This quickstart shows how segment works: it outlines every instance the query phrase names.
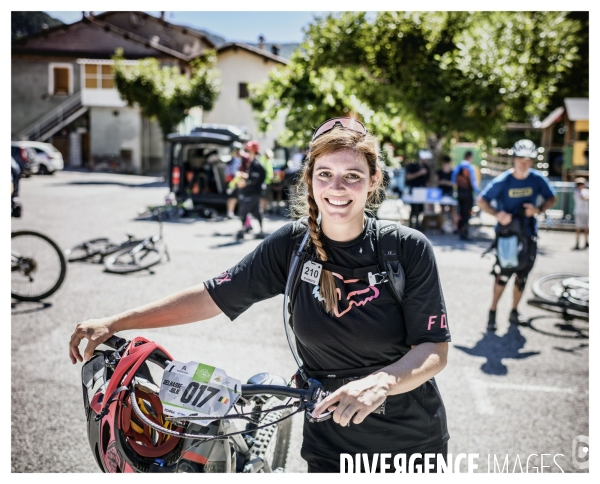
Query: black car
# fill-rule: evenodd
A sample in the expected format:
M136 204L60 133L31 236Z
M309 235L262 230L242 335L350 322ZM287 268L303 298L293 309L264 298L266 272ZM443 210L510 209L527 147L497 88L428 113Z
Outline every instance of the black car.
M169 172L168 176L170 189L175 195L179 203L190 198L196 206L209 205L225 205L227 198L225 178L225 169L227 162L231 160L231 150L234 143L244 143L250 139L250 135L238 127L229 125L205 124L195 128L188 134L173 133L166 136L169 143Z
M11 156L16 160L19 165L21 169L21 177L29 177L31 174L31 164L35 158L36 154L33 148L17 146L14 142L11 146Z

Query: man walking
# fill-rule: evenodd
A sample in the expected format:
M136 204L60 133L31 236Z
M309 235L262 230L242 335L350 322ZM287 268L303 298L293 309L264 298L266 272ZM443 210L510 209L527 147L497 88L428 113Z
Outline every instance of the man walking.
M451 180L457 187L458 217L458 222L457 226L459 237L463 240L468 240L468 234L469 222L474 202L474 192L478 194L480 190L477 182L475 170L472 164L472 159L473 155L471 151L466 151L464 158L454 170L453 169Z
M545 212L556 203L556 194L546 178L539 171L531 169L533 161L539 155L533 141L523 139L513 145L513 161L514 167L500 174L489 183L478 198L478 204L484 212L491 214L498 220L496 231L507 226L513 222L512 226L523 227L521 250L527 251L526 263L525 267L501 267L496 261L492 273L495 277L492 302L488 319L488 331L496 331L496 308L509 279L515 274L512 309L509 319L510 324L521 324L525 322L518 312L517 307L523 294L528 275L532 269L537 253L537 222L535 215ZM543 200L540 206L535 206L539 195ZM495 201L496 209L490 204ZM515 250L519 250L519 246L515 245Z

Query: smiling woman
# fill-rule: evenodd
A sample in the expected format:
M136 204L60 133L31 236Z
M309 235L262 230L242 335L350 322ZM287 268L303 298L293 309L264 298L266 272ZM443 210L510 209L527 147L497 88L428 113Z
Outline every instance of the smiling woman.
M78 325L70 343L71 361L82 360L77 347L83 338L90 339L85 354L90 355L98 344L120 330L171 326L210 318L223 311L232 321L255 303L288 292L298 261L302 257L301 275L293 284L293 303L285 307L292 313L294 342L291 346L300 367L295 379L297 386L303 387L305 378L313 378L321 382L329 394L312 412L312 420L305 419L301 455L308 463L308 472L340 472L340 454L365 454L369 461L381 453L398 455L412 470L422 468L423 454L434 454L434 470L438 459L446 459L448 435L445 409L433 377L445 367L450 336L445 305L433 250L427 238L420 232L394 224L385 226L370 215L382 198L382 180L376 138L356 126L350 118L338 118L340 123L326 124L323 132L314 134L292 205L295 215L301 218L280 228L237 264L201 285L190 288L145 306L105 319L87 321ZM388 283L386 270L403 275L401 295ZM382 243L382 226L395 235L392 245ZM379 265L380 242L390 263L382 270ZM298 250L299 240L309 241L302 250ZM374 472L385 472L385 465L375 467Z

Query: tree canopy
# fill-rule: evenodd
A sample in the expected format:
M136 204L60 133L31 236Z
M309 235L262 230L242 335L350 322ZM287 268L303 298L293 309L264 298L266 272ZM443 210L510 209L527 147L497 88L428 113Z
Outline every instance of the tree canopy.
M250 101L262 130L266 130L282 109L287 111L286 131L281 138L282 143L306 145L314 128L330 117L354 113L382 140L404 145L410 151L427 146L437 153L450 138L463 141L501 137L506 121L523 121L541 117L554 107L549 103L561 82L579 60L582 24L564 12L395 12L385 11L370 16L364 12L349 12L328 15L318 19L307 29L303 43L286 68L273 71L266 83L252 87Z
M202 56L190 62L191 71L189 75L181 72L179 66L161 66L159 60L152 58L141 59L136 64L128 64L124 62L123 53L121 49L113 56L115 85L122 99L130 106L138 105L143 115L150 119L156 119L161 127L164 136L174 131L178 123L184 120L189 110L195 107L199 107L206 111L211 111L219 91L220 82L217 71L214 67L216 60L216 53L212 50L204 52Z

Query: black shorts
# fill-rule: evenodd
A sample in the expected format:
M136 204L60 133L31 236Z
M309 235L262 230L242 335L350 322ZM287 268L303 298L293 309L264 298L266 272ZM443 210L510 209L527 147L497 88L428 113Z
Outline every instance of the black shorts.
M301 448L301 457L308 462L308 473L341 473L341 468L340 461L326 457L307 449ZM423 454L435 454L436 458L433 458L429 461L434 465L433 470L429 469L428 473L435 473L437 469L437 454L441 454L447 463L448 444L447 442L439 446L436 446L426 450L419 451L421 458L415 459L412 468L409 472L415 472L415 468L419 465L422 472L424 461ZM393 461L393 453L391 459L386 459L386 463L391 467L386 469L384 473L395 473L396 471ZM377 466L375 470L376 473L381 473L381 465L377 458ZM407 469L410 457L412 453L407 452L405 460ZM374 456L368 456L368 462L372 464L374 460ZM360 472L364 474L364 465L360 465ZM356 455L352 455L353 459L356 459ZM349 471L354 472L355 468ZM344 471L348 472L347 467Z
M250 214L258 219L261 217L260 210L260 196L257 194L252 194L254 195L239 197L238 202L238 212L241 219L244 220L247 214Z

